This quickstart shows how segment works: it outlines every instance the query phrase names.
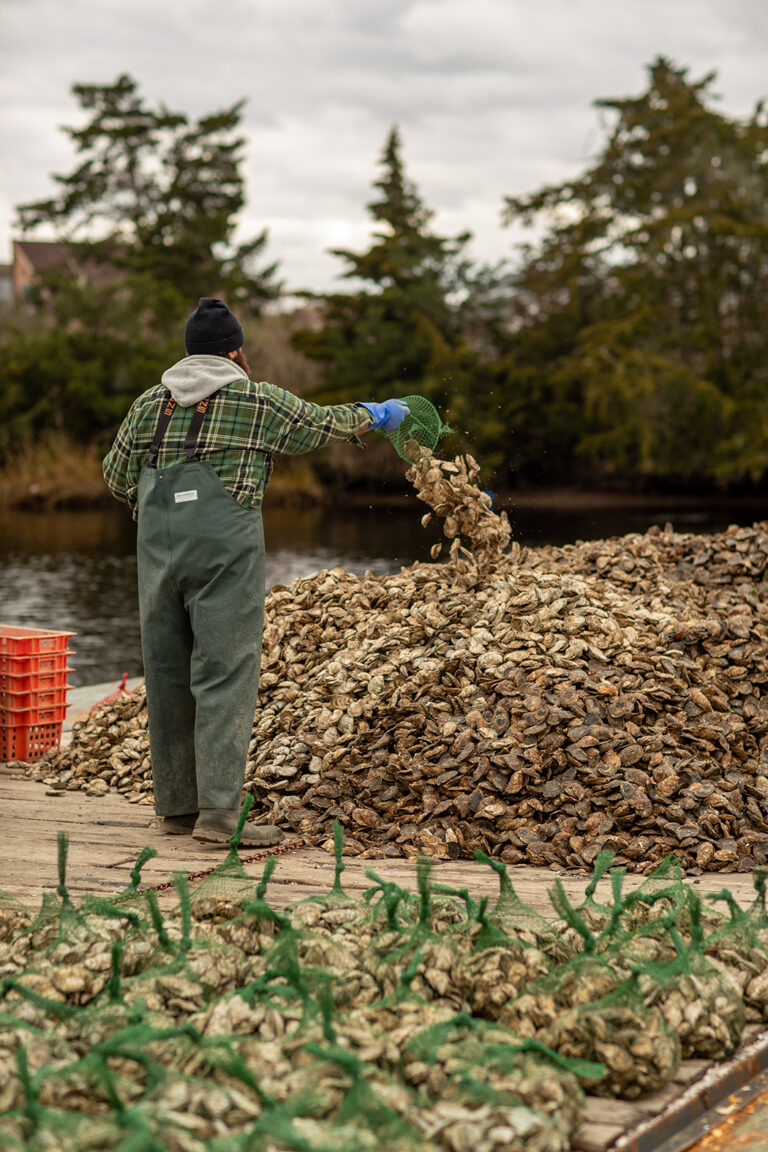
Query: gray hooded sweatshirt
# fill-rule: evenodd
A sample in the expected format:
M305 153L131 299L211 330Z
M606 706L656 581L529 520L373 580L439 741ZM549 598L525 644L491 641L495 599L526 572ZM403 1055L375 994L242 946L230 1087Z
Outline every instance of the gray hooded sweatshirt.
M162 384L170 390L172 396L181 407L186 408L196 405L200 401L238 378L248 381L248 375L241 367L226 357L205 354L188 356L172 366L163 373Z

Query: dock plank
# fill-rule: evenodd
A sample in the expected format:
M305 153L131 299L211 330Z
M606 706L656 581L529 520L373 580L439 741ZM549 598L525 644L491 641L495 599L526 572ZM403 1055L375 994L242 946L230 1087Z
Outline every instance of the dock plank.
M576 1152L604 1152L625 1132L626 1126L620 1122L611 1123L598 1121L588 1121L574 1136L571 1147Z

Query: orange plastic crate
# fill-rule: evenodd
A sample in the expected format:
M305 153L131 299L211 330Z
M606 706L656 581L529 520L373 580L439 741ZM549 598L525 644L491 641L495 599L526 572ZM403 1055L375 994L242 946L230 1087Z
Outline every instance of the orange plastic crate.
M68 639L76 633L23 627L8 625L0 625L0 676L11 675L44 675L65 670L67 666L68 650Z
M21 708L14 708L0 707L0 724L11 725L15 727L26 727L56 723L61 724L64 720L67 708L66 703L60 705L46 706L38 706L33 703L31 707Z
M0 654L0 675L29 675L36 676L66 670L68 656L72 654L70 649L58 652L54 652L47 655L16 656Z
M67 706L67 688L36 689L20 692L5 690L0 685L0 717L5 709L12 712L26 709L35 708L39 709L44 708Z
M40 759L49 749L59 749L61 738L62 722L26 725L18 725L6 722L0 713L0 762L20 761L34 761Z
M0 700L4 693L43 692L66 688L68 675L71 669L67 666L57 670L49 670L41 672L37 670L20 675L0 673Z
M15 656L49 655L55 652L67 651L69 637L76 633L5 625L0 625L0 655Z

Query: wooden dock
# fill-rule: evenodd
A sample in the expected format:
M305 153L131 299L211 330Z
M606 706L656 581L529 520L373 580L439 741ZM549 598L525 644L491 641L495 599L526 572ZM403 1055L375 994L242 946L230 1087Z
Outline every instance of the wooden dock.
M92 798L77 790L54 791L10 766L0 766L0 889L24 901L33 911L39 908L44 892L57 889L57 834L64 830L69 840L67 884L74 899L85 893L112 895L125 888L139 851L147 844L157 849L157 855L145 865L142 876L144 886L165 884L178 871L195 874L215 866L223 856L222 851L196 844L187 836L165 836L147 828L154 811L149 807L130 803L118 793ZM684 1061L672 1085L636 1103L589 1098L588 1120L572 1146L578 1152L605 1152L618 1143L629 1152L661 1147L662 1141L633 1145L632 1131L672 1108L686 1089L695 1106L696 1094L689 1089L714 1069L710 1061ZM333 858L321 850L301 848L281 856L267 894L270 903L281 908L299 899L329 891L333 878ZM546 892L557 876L561 879L569 897L579 903L590 878L532 867L509 867L509 873L519 897L546 917L554 914ZM416 864L405 860L365 860L346 858L343 885L351 894L360 893L372 884L365 874L367 867L411 890L416 890ZM435 882L468 889L471 895L494 897L498 890L497 876L487 867L473 862L436 862L433 873ZM716 873L703 876L691 881L702 894L728 887L741 904L749 904L754 894L749 875ZM256 881L262 875L262 860L245 866ZM750 1028L742 1048L754 1041L759 1029ZM176 899L172 888L160 894L166 904ZM642 883L642 875L626 879L627 889ZM608 895L608 884L602 881L597 893Z

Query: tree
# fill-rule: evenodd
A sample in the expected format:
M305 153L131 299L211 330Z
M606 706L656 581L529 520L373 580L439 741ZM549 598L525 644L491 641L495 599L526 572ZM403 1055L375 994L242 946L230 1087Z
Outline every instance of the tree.
M163 369L182 352L182 322L201 295L225 295L241 313L255 315L279 292L274 266L257 268L266 240L266 232L239 246L231 241L236 217L244 202L244 184L240 169L244 140L236 135L242 103L192 122L179 113L145 107L134 81L123 74L112 86L75 85L73 90L90 117L83 129L66 128L82 159L71 175L57 176L58 196L18 208L19 221L25 232L46 224L55 226L72 256L38 283L26 306L0 334L4 367L0 390L5 417L0 437L0 462L14 442L35 438L48 429L58 429L77 441L109 438L133 398L158 380Z
M649 69L649 87L638 97L596 101L614 121L606 144L594 164L577 179L506 201L505 219L545 227L541 241L527 247L516 282L521 319L507 364L508 413L521 419L524 444L542 445L525 433L545 430L558 479L572 477L586 465L600 475L631 479L651 477L690 482L758 480L768 474L768 335L763 318L768 284L768 123L761 104L746 122L729 119L712 108L712 74L692 83L686 71L659 57ZM525 475L551 476L548 463L524 447L516 462ZM547 398L545 423L541 425L542 398Z
M438 236L429 229L434 214L426 207L405 172L398 129L394 126L388 135L381 160L383 175L374 185L380 195L367 208L375 223L371 247L361 253L339 248L332 252L348 265L341 278L357 282L361 286L350 293L306 294L321 303L324 322L320 329L296 331L292 343L307 356L328 365L322 396L329 400L357 399L362 387L369 398L422 392L445 410L460 389L460 379L466 372L467 351L462 334L460 300L468 269L462 253L470 238L468 232L453 238Z
M237 215L244 205L244 184L241 167L244 139L236 134L244 101L191 122L183 113L146 107L134 80L124 73L110 86L75 84L72 90L89 119L82 128L64 128L82 160L71 174L54 176L60 192L52 198L18 207L19 226L26 232L43 225L55 225L64 241L85 245L87 254L127 273L144 276L175 289L185 305L202 295L223 294L253 314L279 293L274 264L260 270L256 266L266 243L266 230L245 244L235 245L232 239Z

